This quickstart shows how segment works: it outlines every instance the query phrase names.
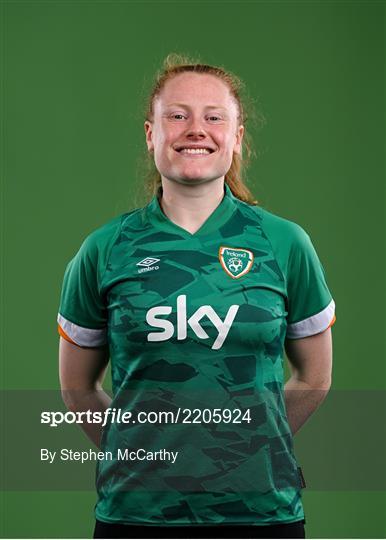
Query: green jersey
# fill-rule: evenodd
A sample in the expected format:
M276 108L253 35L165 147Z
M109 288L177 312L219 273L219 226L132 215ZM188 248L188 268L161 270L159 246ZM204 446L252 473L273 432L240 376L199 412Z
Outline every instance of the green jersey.
M157 195L147 206L114 219L88 236L66 268L58 317L61 335L80 346L95 347L108 344L111 361L113 392L112 410L127 412L127 423L110 420L103 430L102 447L106 457L98 462L96 516L100 521L133 524L164 525L272 524L293 522L304 518L300 479L284 402L283 360L284 340L306 337L326 330L334 321L334 302L327 287L323 268L308 236L299 225L235 198L226 183L224 199L194 235L169 220L162 211Z

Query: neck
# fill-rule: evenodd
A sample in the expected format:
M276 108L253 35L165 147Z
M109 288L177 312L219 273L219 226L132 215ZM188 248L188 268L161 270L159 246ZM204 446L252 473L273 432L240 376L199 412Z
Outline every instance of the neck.
M200 185L185 185L176 183L162 177L162 196L160 200L161 207L166 216L173 222L193 234L200 228L221 202L224 196L224 180L223 177Z

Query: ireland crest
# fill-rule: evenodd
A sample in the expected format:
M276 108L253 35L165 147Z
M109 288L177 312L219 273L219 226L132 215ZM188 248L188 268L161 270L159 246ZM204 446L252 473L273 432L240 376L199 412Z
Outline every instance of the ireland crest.
M219 259L222 266L226 273L235 279L239 278L249 272L252 266L254 258L253 254L250 250L235 248L221 246L219 250Z

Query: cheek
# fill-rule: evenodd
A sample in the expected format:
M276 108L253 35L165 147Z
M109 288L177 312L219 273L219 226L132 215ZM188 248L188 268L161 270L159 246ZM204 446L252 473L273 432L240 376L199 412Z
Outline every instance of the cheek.
M228 136L224 139L223 143L224 153L228 156L230 157L233 156L234 142L234 138L230 136Z
M172 146L175 142L170 133L159 133L159 134L155 148L154 159L157 167L161 167L162 168L168 164L172 163L173 161L175 151L173 150Z
M232 155L233 153L233 149L235 141L235 136L234 138L233 133L228 131L224 132L219 131L216 135L216 139L219 145L222 149L223 153Z
M178 134L173 131L169 131L160 133L158 139L158 149L159 153L171 156L174 151L172 147L178 140Z
M156 160L159 161L163 159L167 154L168 141L167 140L165 136L165 135L160 133L160 135L159 133L155 142L155 152L154 152Z

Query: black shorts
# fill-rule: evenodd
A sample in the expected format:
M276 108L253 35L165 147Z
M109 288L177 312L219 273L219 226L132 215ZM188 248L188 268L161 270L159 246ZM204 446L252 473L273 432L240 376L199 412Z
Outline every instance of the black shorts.
M153 526L131 525L107 523L96 520L96 523L93 538L99 538L112 539L116 538L127 539L140 539L144 538L153 539L173 539L216 538L221 539L232 538L237 539L278 538L305 538L304 520L286 524L257 526L237 525L214 525L202 526L198 525L186 526Z

